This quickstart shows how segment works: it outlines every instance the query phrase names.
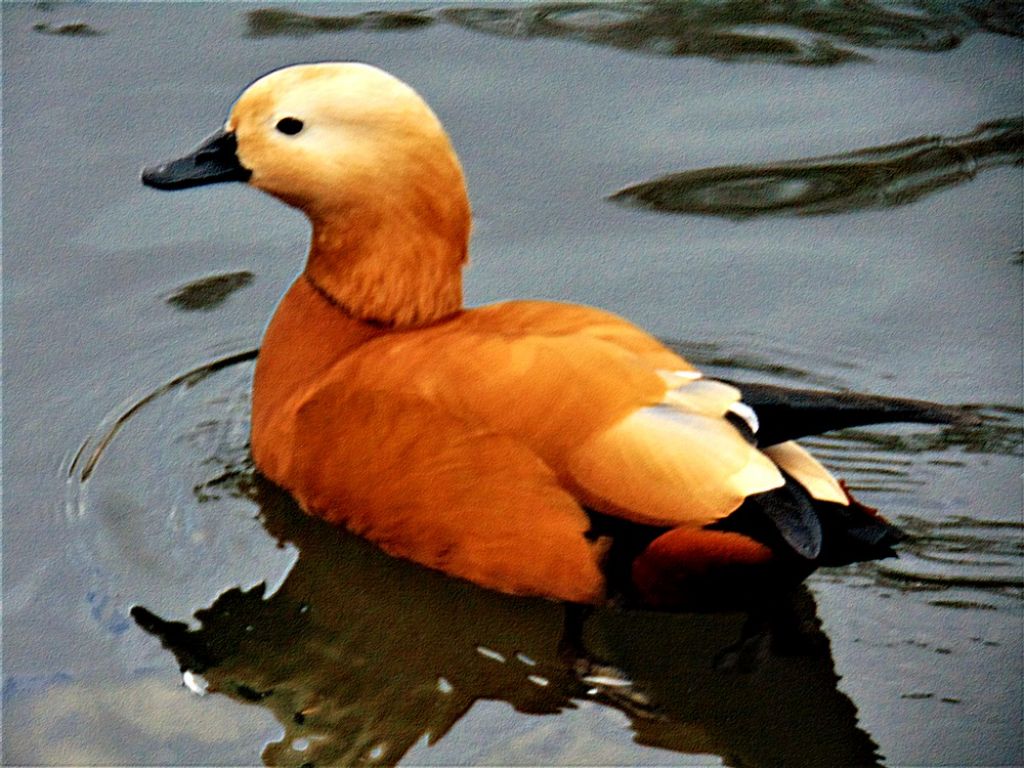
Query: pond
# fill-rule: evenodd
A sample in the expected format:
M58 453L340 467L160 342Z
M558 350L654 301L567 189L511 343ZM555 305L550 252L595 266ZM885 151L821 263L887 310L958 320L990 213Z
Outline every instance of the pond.
M1022 764L1022 307L1022 16L1015 4L947 1L765 4L738 1L589 4L4 4L3 11L4 124L3 757L4 764L412 764L705 765ZM309 231L301 215L239 184L164 195L139 184L140 167L182 153L218 127L245 84L283 64L322 60L366 60L412 83L445 122L466 170L475 216L467 304L530 296L602 306L645 326L709 373L730 379L918 398L974 408L981 424L967 427L904 425L846 430L804 442L859 495L912 534L896 559L820 572L755 622L745 615L598 611L585 625L587 648L609 668L582 678L560 652L563 608L550 602L503 597L387 557L358 539L306 517L252 470L247 443L252 362L267 320L302 263Z

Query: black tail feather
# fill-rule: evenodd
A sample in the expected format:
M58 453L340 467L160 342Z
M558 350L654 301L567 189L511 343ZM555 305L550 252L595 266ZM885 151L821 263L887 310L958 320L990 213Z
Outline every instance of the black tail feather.
M849 427L880 423L907 422L938 424L974 425L980 422L979 417L966 407L949 406L914 400L843 392L829 392L781 387L776 385L729 382L741 391L743 402L752 408L758 417L759 427L756 437L758 446L766 447L801 437Z
M815 502L805 490L790 477L784 475L786 482L784 486L758 496L753 507L775 526L777 532L789 547L797 554L809 561L815 561L819 556L823 547L824 530Z
M880 516L875 510L851 498L848 506L828 504L827 514L822 515L824 545L819 558L818 565L827 567L844 565L855 562L882 559L896 556L895 545L908 538L906 533Z
M894 545L905 538L905 534L870 508L850 498L848 505L815 500L788 475L784 486L748 498L740 508L722 520L707 527L744 534L764 544L783 557L792 559L795 564L802 564L809 570L822 566L837 566L855 562L880 559L895 556Z

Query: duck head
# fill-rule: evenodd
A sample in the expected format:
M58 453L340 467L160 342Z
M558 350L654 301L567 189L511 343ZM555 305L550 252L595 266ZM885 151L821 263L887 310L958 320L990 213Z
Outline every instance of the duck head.
M471 216L462 169L440 121L411 87L379 69L360 63L322 63L291 66L268 74L248 87L235 104L224 127L187 156L143 170L142 181L150 187L171 190L229 181L244 181L303 211L313 224L313 237L305 273L315 286L342 310L362 320L398 326L425 324L461 309L461 270L467 258Z

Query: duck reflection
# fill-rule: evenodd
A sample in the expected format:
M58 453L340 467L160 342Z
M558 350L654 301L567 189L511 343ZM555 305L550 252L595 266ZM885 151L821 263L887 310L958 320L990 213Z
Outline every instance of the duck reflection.
M876 746L857 725L855 707L838 689L827 637L822 634L811 597L803 588L755 616L740 614L662 614L600 610L588 618L578 634L574 615L557 603L499 595L392 558L346 532L303 515L286 495L248 472L232 478L241 493L257 502L266 528L277 541L297 547L299 559L279 589L268 597L264 587L227 590L209 607L196 612L199 628L161 618L139 605L131 611L137 623L174 653L183 671L202 676L210 691L268 708L286 729L283 739L264 748L263 759L269 765L395 764L417 742L437 743L478 699L502 700L524 714L555 714L589 698L627 713L639 744L687 753L716 754L732 765L876 765Z

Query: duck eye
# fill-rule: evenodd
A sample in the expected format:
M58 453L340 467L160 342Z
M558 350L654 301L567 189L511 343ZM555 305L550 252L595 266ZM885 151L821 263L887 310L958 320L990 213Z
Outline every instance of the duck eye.
M278 121L275 128L280 132L287 135L294 135L299 133L303 127L303 123L302 121L292 117L285 117Z

